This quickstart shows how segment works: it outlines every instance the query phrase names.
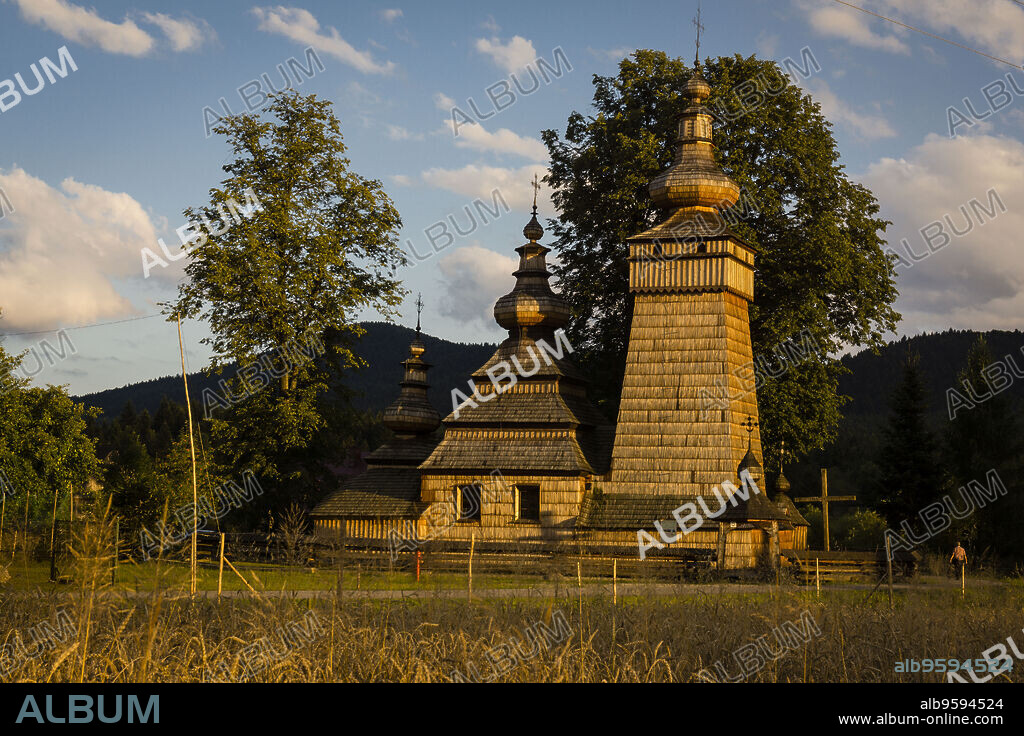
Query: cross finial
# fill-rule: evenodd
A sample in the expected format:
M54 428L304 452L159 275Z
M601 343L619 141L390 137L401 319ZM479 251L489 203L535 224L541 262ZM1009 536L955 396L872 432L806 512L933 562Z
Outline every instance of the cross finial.
M741 424L741 426L745 427L748 434L748 451L750 451L752 444L752 434L753 430L759 426L758 423L753 420L751 416L748 416L747 421Z
M418 293L416 302L417 312L417 323L416 330L418 335L421 329L420 324L420 317L423 306L424 306L421 297L421 293Z
M538 179L536 172L532 184L533 189L534 187L533 206L533 214L536 215L537 213L537 197L540 187Z
M698 0L698 8L696 17L693 19L693 23L696 28L696 39L695 68L699 66L700 46L700 40L701 32L705 29L701 22L701 5L700 0Z
M780 443L780 474L783 470L783 467L785 455L785 442L783 439Z

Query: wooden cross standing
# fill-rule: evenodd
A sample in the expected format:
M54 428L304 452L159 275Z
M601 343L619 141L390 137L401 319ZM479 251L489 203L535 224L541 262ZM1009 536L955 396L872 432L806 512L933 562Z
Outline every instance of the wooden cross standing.
M817 497L799 497L792 499L796 502L809 503L818 503L822 504L825 547L825 551L830 551L829 522L829 502L849 502L858 500L855 495L839 496L828 496L827 489L827 468L821 468L821 496Z

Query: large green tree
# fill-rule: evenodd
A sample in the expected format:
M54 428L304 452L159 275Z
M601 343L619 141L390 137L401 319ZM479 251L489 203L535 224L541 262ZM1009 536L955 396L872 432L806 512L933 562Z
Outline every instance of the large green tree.
M355 319L366 308L392 315L403 294L394 272L407 261L398 243L400 216L379 181L365 178L350 170L339 122L327 101L289 91L274 96L262 113L226 117L214 130L225 138L233 153L221 185L210 190L210 205L185 210L190 221L203 223L206 243L189 249L186 278L170 311L205 320L211 329L212 370L236 361L239 368L212 422L213 441L228 478L247 470L294 490L301 480L315 480L317 458L307 451L332 414L323 409L339 371L360 362L350 346L361 331ZM232 200L247 203L252 211L226 228L221 226L225 206Z
M772 356L779 345L805 331L825 355L791 363L785 375L766 379L758 394L768 467L777 465L775 449L781 439L796 457L833 439L843 400L836 389L841 368L833 356L844 346L878 346L899 319L891 306L896 296L892 258L883 251L885 222L877 217L878 206L870 191L845 176L830 128L818 105L785 77L774 62L737 56L707 60L702 71L712 90L708 106L723 113L714 134L722 167L738 182L744 194L735 231L759 249L751 323L754 356ZM568 331L583 368L590 373L596 394L609 416L617 410L633 303L628 290L627 239L666 217L652 206L646 189L650 180L669 165L674 153L676 121L685 103L679 94L693 71L682 60L669 58L664 52L641 50L621 62L617 77L594 76L593 114L571 113L563 139L554 129L542 132L552 160L548 180L559 215L552 223L558 260L555 270L574 315ZM756 88L762 104L750 104ZM743 98L734 91L745 83Z

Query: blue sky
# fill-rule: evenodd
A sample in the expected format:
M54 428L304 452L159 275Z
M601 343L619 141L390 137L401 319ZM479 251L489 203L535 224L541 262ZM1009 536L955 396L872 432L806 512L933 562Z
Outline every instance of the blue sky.
M176 328L159 317L68 331L75 354L47 359L39 341L59 345L53 330L156 314L158 302L174 296L180 263L143 275L140 249L175 242L184 207L203 204L229 153L219 136L206 137L203 108L244 110L239 88L264 74L279 88L290 58L307 65L306 48L313 47L324 68L301 76L299 90L333 100L355 172L383 181L404 219L403 240L422 254L431 250L425 230L451 216L465 235L402 274L410 294L402 322L412 325L416 291L424 292L424 328L432 334L459 341L499 340L504 333L492 321L491 304L512 285L513 256L529 214L530 178L547 164L538 134L547 127L562 130L570 112L590 112L593 74L613 75L621 58L637 48L652 48L692 57L694 2L562 2L389 4L308 1L283 7L237 2L106 1L87 6L65 0L0 0L0 81L0 125L0 303L6 350L35 349L31 370L37 383L62 383L78 394L172 373L179 368ZM887 236L898 253L903 237L919 261L899 272L901 334L947 328L1020 328L1024 263L1019 254L1024 182L1024 72L826 0L723 0L704 4L705 55L754 54L780 61L809 49L821 68L799 83L823 106L851 176L872 188L892 225ZM1018 65L1024 62L1024 5L1008 0L862 0L859 5ZM485 91L515 73L527 90L540 57L549 64L549 80L496 113ZM78 67L15 103L16 72L31 91L43 56L56 63L64 45ZM206 364L202 323L184 323L190 369ZM470 112L469 97L486 118L452 133L450 106ZM949 107L970 117L964 98L985 119L949 129ZM542 216L556 214L542 195ZM449 243L434 226L436 245ZM474 201L501 212L496 219Z

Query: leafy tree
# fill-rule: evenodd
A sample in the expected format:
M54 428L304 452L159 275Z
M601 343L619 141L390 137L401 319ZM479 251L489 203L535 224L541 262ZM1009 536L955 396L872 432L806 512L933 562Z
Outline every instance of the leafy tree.
M892 396L890 417L885 429L880 461L881 483L875 494L878 505L893 528L905 520L913 524L920 509L941 497L947 486L946 473L940 460L938 440L926 422L927 399L916 354L910 353L905 361L902 379Z
M28 380L16 374L23 356L12 356L0 346L0 468L8 486L8 514L15 508L27 510L29 522L52 519L55 493L62 509L69 501L71 488L82 489L100 474L94 444L87 434L87 420L98 412L73 401L63 386L29 387Z
M1019 515L1024 509L1024 500L1020 482L1021 454L1020 426L1014 407L1004 393L996 393L984 370L995 362L983 334L969 349L964 367L957 375L958 388L968 396L993 395L970 408L960 408L950 422L946 436L951 472L957 486L963 486L973 480L987 485L986 476L990 470L996 470L1009 494L975 511L972 517L957 523L954 532L960 535L965 543L970 541L982 548L991 548L1002 554L1019 554L1024 548L1024 537L1020 530ZM962 506L963 502L958 496L957 503Z
M888 223L878 218L878 203L867 189L846 179L829 125L817 104L783 76L775 62L737 56L708 60L702 71L712 90L708 106L725 114L714 134L722 166L744 191L735 232L759 249L755 282L756 300L750 311L754 354L768 356L776 346L806 329L825 353L834 355L843 346L879 346L899 318L890 306L896 297L892 257L884 253L881 235ZM584 370L589 371L597 398L610 416L617 410L633 306L629 292L626 239L656 224L666 215L653 208L646 189L650 180L669 165L675 150L675 124L684 104L679 94L692 73L684 62L657 51L640 50L621 62L617 77L594 76L594 115L570 114L563 140L554 129L542 132L552 161L548 180L560 218L551 222L560 263L554 268L574 316L567 330ZM758 395L768 466L775 465L779 439L797 458L833 439L843 399L836 390L841 365L825 356L791 365L782 377L766 380ZM747 107L733 91L741 84L753 85L768 98L762 105Z
M211 371L236 360L240 372L228 382L233 396L214 418L211 429L219 460L236 474L246 469L271 480L298 482L318 473L317 460L306 449L325 426L322 399L333 386L341 369L360 364L350 345L362 332L354 318L369 307L390 316L403 295L394 271L407 262L398 242L400 216L380 183L350 171L339 123L328 102L292 91L274 95L263 113L228 116L214 130L225 137L235 157L223 167L228 177L210 192L210 205L184 210L190 220L210 223L206 243L189 251L187 276L170 311L207 321L213 336L205 340L212 349ZM215 223L230 200L243 201L250 190L260 206L224 229ZM294 360L294 346L326 345L326 353L315 359Z

